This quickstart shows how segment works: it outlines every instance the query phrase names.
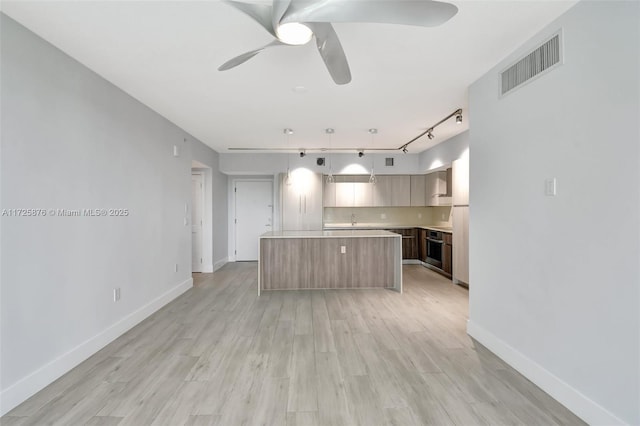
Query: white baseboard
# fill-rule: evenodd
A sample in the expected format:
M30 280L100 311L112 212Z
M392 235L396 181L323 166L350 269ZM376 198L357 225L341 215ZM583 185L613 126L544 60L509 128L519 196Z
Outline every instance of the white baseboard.
M217 271L219 269L227 263L229 262L229 258L227 257L224 258L219 260L214 263L212 271L213 272Z
M23 378L0 393L0 416L5 414L94 354L130 329L167 304L185 292L193 286L193 280L190 278L171 289L84 342Z
M613 414L543 367L532 360L481 326L469 320L467 324L467 333L551 396L587 423L594 425L625 425L626 423Z
M214 268L213 264L203 265L201 272L204 273L210 273L214 272Z

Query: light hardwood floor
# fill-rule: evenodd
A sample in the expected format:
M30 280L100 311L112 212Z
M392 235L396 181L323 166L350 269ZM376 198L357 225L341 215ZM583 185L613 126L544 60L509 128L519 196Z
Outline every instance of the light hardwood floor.
M404 295L388 290L276 291L256 297L256 263L231 263L214 274L195 274L195 287L0 419L2 426L15 425L253 425L480 425L519 424L530 425L583 424L578 418L465 334L468 305L468 291L419 265L404 265Z

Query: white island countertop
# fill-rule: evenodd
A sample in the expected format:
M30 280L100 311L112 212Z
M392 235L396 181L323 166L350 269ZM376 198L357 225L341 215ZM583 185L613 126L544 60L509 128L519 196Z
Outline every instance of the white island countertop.
M303 231L273 231L262 234L259 238L348 238L395 237L399 237L399 234L382 230L364 229L354 230L347 230Z

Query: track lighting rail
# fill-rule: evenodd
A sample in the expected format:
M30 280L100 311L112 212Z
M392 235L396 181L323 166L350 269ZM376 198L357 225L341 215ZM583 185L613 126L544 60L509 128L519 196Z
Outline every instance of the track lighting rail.
M300 148L297 150L301 158L305 156L307 152L346 151L355 151L361 158L366 151L377 151L382 152L397 151L401 151L406 154L408 153L408 146L425 135L431 140L435 138L434 131L435 128L455 116L457 125L462 123L462 109L459 108L424 131L412 139L397 148L311 148ZM236 148L232 147L227 150L234 151L296 151L291 148ZM293 135L293 130L288 128L283 130L286 135ZM329 134L335 131L332 129L325 129L325 133ZM371 134L377 133L377 129L368 129Z
M412 143L424 136L427 135L430 140L435 137L433 133L434 129L441 124L445 122L451 118L455 116L458 124L462 122L462 109L458 109L435 124L433 125L423 132L409 141L399 147L398 150L403 150L406 154L407 150L407 147Z

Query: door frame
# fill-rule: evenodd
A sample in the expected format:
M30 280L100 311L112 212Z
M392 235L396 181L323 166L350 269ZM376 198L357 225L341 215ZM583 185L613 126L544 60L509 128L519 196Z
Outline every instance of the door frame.
M236 223L235 225L236 209L235 207L236 203L235 188L237 182L244 182L248 181L261 182L270 182L272 185L272 217L273 229L276 230L276 190L274 177L270 176L258 176L254 177L236 177L232 179L229 179L229 224L228 230L229 240L228 244L229 248L229 261L236 262Z
M200 251L203 260L200 262L200 266L197 271L193 267L193 250L191 250L191 265L192 273L213 272L208 270L209 269L205 263L206 256L205 251L205 242L206 234L205 230L207 227L207 213L205 192L207 187L206 182L205 174L203 170L192 169L191 173L192 177L195 175L200 176L201 182L201 189L200 194L201 200L202 220L201 231L202 237ZM190 210L193 210L193 197L190 201ZM189 222L191 222L191 215L192 211L189 211ZM193 240L191 246L191 249L193 246ZM191 237L193 234L191 231Z

